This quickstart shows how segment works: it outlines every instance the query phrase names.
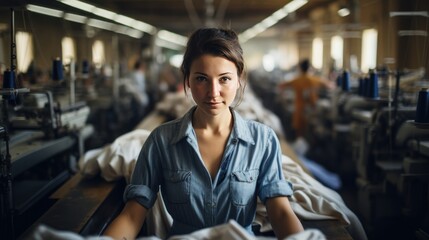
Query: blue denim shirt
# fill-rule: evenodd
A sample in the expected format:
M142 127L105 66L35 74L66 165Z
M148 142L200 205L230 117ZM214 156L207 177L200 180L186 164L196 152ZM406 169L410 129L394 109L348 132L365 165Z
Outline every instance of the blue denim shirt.
M173 219L173 225L168 235L186 234L201 229L225 223L230 219L234 219L252 234L251 226L256 212L257 196L265 203L267 198L279 196L289 196L293 193L291 186L284 178L281 167L281 151L279 142L277 137L272 129L258 122L243 119L238 113L233 110L234 124L233 129L230 135L221 161L221 165L216 177L212 179L204 164L199 151L196 135L192 126L192 114L196 107L193 107L184 117L161 125L152 132L146 141L141 151L130 182L125 191L124 196L125 200L134 199L148 209L152 207L156 199L160 186L163 199L167 209Z

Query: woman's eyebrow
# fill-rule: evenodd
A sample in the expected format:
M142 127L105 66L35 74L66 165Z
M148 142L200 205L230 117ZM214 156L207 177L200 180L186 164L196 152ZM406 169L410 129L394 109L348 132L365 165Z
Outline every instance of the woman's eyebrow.
M207 74L200 72L194 72L194 74L197 74L207 76Z
M234 74L231 72L224 72L226 73L221 73L217 76L229 75L230 74ZM200 72L195 72L192 74L197 74L201 75L208 76L206 73Z
M234 74L231 72L227 72L219 74L219 76L231 74Z

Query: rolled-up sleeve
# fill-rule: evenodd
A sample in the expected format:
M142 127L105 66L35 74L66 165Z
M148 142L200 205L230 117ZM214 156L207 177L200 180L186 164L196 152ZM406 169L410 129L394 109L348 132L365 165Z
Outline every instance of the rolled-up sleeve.
M126 188L124 194L124 200L125 202L132 199L136 201L147 209L150 209L154 204L156 200L157 194L151 190L151 189L144 185L135 185L129 184Z
M131 177L130 183L125 189L123 196L124 202L132 199L135 200L143 206L148 209L152 207L156 200L159 189L160 179L162 171L161 172L160 163L159 150L154 139L156 134L153 131L144 144L142 148L137 161Z
M259 179L259 186L258 196L264 204L267 198L281 196L291 196L293 193L293 188L291 183L286 180L283 175L281 163L281 150L279 141L273 130L269 129L268 145L263 156L264 158L261 164Z

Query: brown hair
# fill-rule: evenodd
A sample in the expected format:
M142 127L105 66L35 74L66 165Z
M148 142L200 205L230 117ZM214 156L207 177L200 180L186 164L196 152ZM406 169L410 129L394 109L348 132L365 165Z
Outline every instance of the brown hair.
M237 105L242 101L244 90L246 85L245 76L245 69L243 57L243 51L239 43L237 34L233 30L214 28L202 28L195 31L189 38L181 67L181 71L184 79L183 84L186 93L186 80L189 78L191 65L195 59L205 54L222 57L234 63L237 69L240 85L239 100L237 101Z

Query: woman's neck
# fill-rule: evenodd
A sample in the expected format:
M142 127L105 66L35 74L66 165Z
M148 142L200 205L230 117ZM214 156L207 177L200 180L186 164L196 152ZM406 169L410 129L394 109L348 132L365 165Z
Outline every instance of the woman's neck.
M224 133L225 131L229 133L232 128L233 124L233 119L232 112L230 111L226 111L222 114L214 116L206 114L203 112L198 110L198 106L193 114L192 118L192 122L194 129L197 129L209 131L213 133Z

